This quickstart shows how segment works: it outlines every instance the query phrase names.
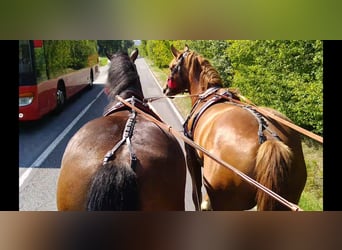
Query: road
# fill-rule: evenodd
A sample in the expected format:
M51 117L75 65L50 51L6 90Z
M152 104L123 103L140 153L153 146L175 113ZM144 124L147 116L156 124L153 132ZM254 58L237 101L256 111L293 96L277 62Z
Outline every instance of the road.
M108 65L100 68L100 74L95 81L92 89L84 91L71 100L67 103L63 112L58 115L48 115L39 121L20 124L19 129L19 211L56 211L56 187L62 156L67 143L77 130L87 122L102 115L104 108L108 103L107 97L103 92L103 86L106 81ZM162 95L162 91L156 79L143 58L137 58L136 63L145 97L158 96ZM168 124L172 126L175 130L182 131L182 127L183 119L169 99L163 98L151 104L154 109L163 119ZM194 208L191 197L191 182L187 173L187 178L185 194L185 207L186 211L194 211Z

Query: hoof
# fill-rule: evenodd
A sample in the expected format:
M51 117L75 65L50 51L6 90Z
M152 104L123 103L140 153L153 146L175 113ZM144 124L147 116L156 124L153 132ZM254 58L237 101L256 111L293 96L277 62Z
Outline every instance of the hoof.
M201 211L212 211L211 204L210 206L210 201L208 200L204 200L201 204Z

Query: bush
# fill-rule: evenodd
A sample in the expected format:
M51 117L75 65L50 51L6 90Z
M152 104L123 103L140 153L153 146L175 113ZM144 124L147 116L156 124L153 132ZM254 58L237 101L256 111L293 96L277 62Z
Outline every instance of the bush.
M144 40L142 43L145 55L157 66L161 68L167 68L172 59L172 54L170 50L171 43L178 49L183 49L185 44L189 45L190 49L195 51L210 61L220 74L225 87L233 87L239 89L242 94L257 105L271 107L279 111L288 117L296 124L319 135L323 135L323 45L321 40L203 40Z

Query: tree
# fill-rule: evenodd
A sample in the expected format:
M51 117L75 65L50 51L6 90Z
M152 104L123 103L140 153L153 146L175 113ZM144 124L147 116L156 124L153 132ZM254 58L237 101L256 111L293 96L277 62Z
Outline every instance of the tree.
M224 86L237 88L246 97L259 106L268 106L276 109L290 118L294 123L315 133L323 135L323 86L322 82L323 72L323 46L322 41L318 40L200 40L142 40L142 47L144 52L158 67L167 68L172 58L170 47L172 43L177 49L183 49L186 43L193 50L205 57L220 73Z
M119 51L123 51L127 52L129 48L133 46L134 45L134 41L132 40L97 40L99 56L106 57L107 53L111 54L115 53Z

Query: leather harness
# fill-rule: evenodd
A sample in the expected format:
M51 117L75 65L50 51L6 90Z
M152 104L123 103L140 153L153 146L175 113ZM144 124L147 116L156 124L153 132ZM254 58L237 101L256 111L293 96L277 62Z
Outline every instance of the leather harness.
M133 170L135 170L137 159L136 155L134 152L131 142L136 121L137 114L135 110L131 109L127 106L121 102L118 102L112 107L105 112L104 112L103 116L108 116L116 112L126 110L130 111L130 115L125 125L123 133L122 138L112 149L108 151L104 157L103 161L103 165L107 164L111 160L112 160L116 151L126 142L128 146L130 154L131 166ZM159 120L161 121L160 117L159 117L151 110L147 104L143 102L139 99L133 96L125 100L134 106L135 106Z
M183 125L184 131L185 136L193 140L193 133L196 126L199 120L202 115L208 108L217 103L227 102L227 98L230 99L230 98L239 100L239 98L233 93L226 89L223 89L219 87L211 87L201 94L193 106L190 113L187 118ZM257 111L250 105L244 105L232 102L230 103L238 106L248 111L255 117L258 122L259 126L258 132L259 144L261 144L266 141L267 138L264 134L264 130L267 129L268 125L264 116ZM274 132L270 131L273 137L280 140L279 136ZM197 112L197 108L201 102L205 102L205 103Z

